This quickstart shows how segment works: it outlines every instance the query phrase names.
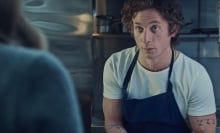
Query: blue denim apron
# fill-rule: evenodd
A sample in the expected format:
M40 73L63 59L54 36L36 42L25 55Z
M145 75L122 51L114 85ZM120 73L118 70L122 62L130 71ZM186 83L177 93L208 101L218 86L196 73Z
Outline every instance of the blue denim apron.
M127 96L127 87L135 65L138 57L139 51L137 51L135 56L130 66L129 67L128 71L124 80L123 87L122 86L123 94L122 106L123 114L123 122L124 126L128 133L191 133L191 131L187 125L180 112L175 99L174 95L172 91L172 84L170 80L170 78L172 71L174 60L174 53L172 49L172 55L168 77L167 90L165 93L159 94L158 95L143 99L128 99Z

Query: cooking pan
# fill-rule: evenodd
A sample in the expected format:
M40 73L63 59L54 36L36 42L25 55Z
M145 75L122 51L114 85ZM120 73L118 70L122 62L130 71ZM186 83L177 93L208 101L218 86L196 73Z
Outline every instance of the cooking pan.
M113 16L103 15L98 15L100 16L96 16L96 20L97 32L100 33L120 33L122 28L121 26L121 22L120 19L114 19Z

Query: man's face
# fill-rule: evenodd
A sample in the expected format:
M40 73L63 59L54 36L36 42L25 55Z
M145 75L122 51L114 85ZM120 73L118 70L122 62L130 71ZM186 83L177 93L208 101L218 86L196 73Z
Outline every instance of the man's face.
M148 9L143 11L137 12L136 16L133 19L133 32L134 38L136 42L138 49L139 47L140 53L145 57L143 58L154 59L160 57L162 57L165 52L170 51L169 49L171 45L171 37L174 37L176 33L174 33L170 35L168 29L168 23L156 10L152 9Z

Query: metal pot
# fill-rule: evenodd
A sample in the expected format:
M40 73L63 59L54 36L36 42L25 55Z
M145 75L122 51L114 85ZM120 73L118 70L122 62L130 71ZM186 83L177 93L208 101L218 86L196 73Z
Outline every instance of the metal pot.
M100 16L96 16L97 23L96 21L97 31L99 33L121 33L122 31L122 26L120 20L121 19L113 19L113 17L112 16L104 15L98 15Z
M112 16L98 15L100 16L96 16L96 20L97 32L100 33L106 33L111 32L110 29L111 23L113 19L113 17Z

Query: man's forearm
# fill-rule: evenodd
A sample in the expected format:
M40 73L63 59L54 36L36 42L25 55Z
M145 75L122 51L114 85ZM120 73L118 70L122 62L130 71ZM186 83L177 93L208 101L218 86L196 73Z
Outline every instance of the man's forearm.
M124 127L120 124L106 124L105 127L106 133L127 133L127 132Z

